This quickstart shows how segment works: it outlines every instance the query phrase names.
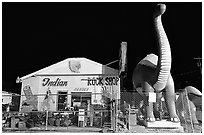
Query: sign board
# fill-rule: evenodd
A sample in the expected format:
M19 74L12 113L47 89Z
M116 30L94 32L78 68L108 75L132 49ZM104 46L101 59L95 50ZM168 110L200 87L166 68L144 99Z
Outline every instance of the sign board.
M100 89L100 91L101 92L97 91L98 93L102 93L102 95L107 97L109 98L116 99L120 99L120 78L117 76L94 76L92 77L90 76L86 78L82 78L81 81L86 83L87 87L98 90Z
M33 94L31 90L31 87L28 85L27 85L23 87L23 90L25 94L26 99L32 99L30 98L34 95Z
M156 93L150 92L149 95L149 102L156 102Z
M73 102L73 106L79 106L77 107L81 106L81 102Z
M80 121L84 121L84 116L79 116L78 120Z
M119 74L121 74L121 73L126 71L127 69L127 42L122 42L121 45L120 52L119 56L120 54L119 58L120 60L119 63Z
M79 115L84 115L85 114L84 111L86 110L82 109L79 109Z

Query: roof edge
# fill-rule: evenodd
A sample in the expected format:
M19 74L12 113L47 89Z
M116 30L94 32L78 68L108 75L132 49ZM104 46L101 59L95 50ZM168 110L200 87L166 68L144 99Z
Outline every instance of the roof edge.
M21 81L24 80L28 78L36 76L40 76L40 73L44 71L45 70L49 70L47 69L55 66L68 60L83 59L81 60L90 61L88 62L98 65L96 66L101 66L103 67L101 68L106 67L112 70L115 70L116 72L120 70L115 69L110 67L97 62L91 60L84 57L75 57L73 58L68 58L66 59L51 65L44 68L36 71L27 75L26 75L22 77L17 77L16 82L17 83L23 82ZM81 75L83 74L78 74Z

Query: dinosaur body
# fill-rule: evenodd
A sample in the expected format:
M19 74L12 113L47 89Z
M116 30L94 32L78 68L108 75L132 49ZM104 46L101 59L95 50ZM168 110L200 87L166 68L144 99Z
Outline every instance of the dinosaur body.
M146 119L149 121L155 121L155 119L153 109L153 104L152 102L148 102L148 97L150 92L156 92L157 94L157 101L160 101L161 96L162 98L161 92L163 92L167 107L170 116L170 120L174 122L179 122L179 119L176 113L175 101L175 97L174 82L172 77L170 73L171 67L171 51L167 36L164 30L161 19L162 14L165 12L166 8L167 7L163 4L158 4L154 13L154 21L155 29L157 36L159 55L151 54L148 55L138 63L134 70L133 75L133 79L132 77L134 88L137 89L138 87L142 87L142 91L138 93L142 94L143 95L145 106L146 104Z
M188 86L183 90L186 90L188 97L188 99L182 96L184 94L182 92L176 101L176 109L178 110L178 114L181 121L182 122L184 123L185 121L185 119L187 119L191 117L193 124L199 124L199 122L202 123L202 94L199 90L192 86ZM184 116L187 115L189 116Z

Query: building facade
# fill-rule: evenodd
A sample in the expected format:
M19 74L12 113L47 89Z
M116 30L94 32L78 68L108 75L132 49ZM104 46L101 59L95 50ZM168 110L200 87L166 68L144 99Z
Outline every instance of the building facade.
M98 104L100 105L104 103L104 97L112 99L120 99L120 79L118 75L118 70L111 68L85 58L69 58L50 66L20 78L17 81L22 83L21 94L20 106L20 110L22 110L23 106L28 106L32 107L32 110L43 111L47 105L50 111L59 111L67 108L65 107L81 106L84 102L86 105L89 100L93 104Z

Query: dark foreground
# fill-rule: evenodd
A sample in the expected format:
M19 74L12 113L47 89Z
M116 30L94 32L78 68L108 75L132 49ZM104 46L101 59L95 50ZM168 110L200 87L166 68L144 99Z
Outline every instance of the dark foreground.
M86 128L80 127L71 126L67 127L62 127L48 126L46 130L46 127L44 126L40 127L36 127L28 129L21 129L15 128L17 129L6 128L2 129L3 134L4 133L11 132L9 133L16 132L23 132L27 133L30 132L28 133L33 132L37 133L46 132L84 132L82 133L91 132L102 132L102 129L101 128L85 127Z

